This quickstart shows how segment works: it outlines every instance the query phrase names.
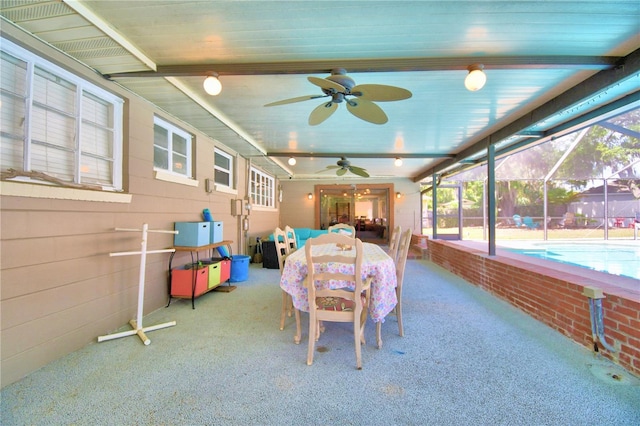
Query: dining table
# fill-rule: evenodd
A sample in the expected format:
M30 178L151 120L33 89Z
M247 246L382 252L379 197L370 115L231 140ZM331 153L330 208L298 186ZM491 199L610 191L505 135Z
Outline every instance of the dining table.
M363 259L361 271L363 281L369 276L372 278L371 285L371 297L369 305L369 316L376 322L384 322L385 317L392 311L397 303L396 289L397 285L395 266L393 259L378 245L370 243L363 243ZM308 268L304 246L286 256L285 263L280 282L280 287L286 292L292 296L294 307L299 310L309 312L308 292L305 284ZM334 244L323 244L312 247L313 255L319 255L328 254L341 249ZM317 288L335 288L342 285L333 281L323 281L316 283ZM332 271L336 271L340 265L336 263L329 263L315 266ZM355 256L355 249L343 251L343 254Z

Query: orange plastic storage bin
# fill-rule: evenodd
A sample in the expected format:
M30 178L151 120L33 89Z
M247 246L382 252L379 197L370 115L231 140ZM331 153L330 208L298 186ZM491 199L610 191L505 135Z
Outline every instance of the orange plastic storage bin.
M208 278L209 268L206 267L195 270L184 266L182 267L173 269L171 272L171 296L176 297L192 297L192 293L194 273L196 277L195 290L194 295L197 297L208 290Z

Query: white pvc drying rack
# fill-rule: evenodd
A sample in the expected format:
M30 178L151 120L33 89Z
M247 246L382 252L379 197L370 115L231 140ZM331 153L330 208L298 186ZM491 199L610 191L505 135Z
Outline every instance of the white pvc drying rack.
M170 233L177 234L177 231L157 230L148 230L148 224L144 224L142 230L138 229L115 228L116 231L138 232L142 231L141 251L110 253L109 256L119 256L140 255L139 289L138 296L137 318L128 322L133 329L128 331L97 337L99 342L125 337L137 334L145 345L149 345L151 342L145 334L147 332L169 327L177 325L175 321L146 327L142 325L146 263L146 255L149 254L171 252L175 252L175 249L147 250L147 236L148 232L165 233Z

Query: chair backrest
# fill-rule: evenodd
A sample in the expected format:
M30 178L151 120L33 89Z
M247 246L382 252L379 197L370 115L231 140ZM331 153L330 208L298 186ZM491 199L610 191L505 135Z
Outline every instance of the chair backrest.
M338 233L345 234L349 233L351 238L355 238L356 236L356 232L355 227L347 224L341 223L337 223L339 224L332 225L328 227L328 232L331 233Z
M518 227L522 225L522 221L521 216L516 214L517 215L513 215L514 224Z
M284 230L288 245L289 245L290 251L291 252L292 252L298 249L296 234L294 230L290 226L286 225Z
M363 302L361 296L363 284L361 271L364 252L362 240L337 233L329 233L307 240L305 247L305 252L308 268L307 284L311 318L322 321L322 320L342 322L353 321L357 315L359 319L363 308ZM316 308L316 302L324 303L324 302L340 298L352 301L353 309L342 310L339 306L334 310L320 309ZM353 265L353 269L340 267L335 269L328 270L324 267L320 268L318 264L327 265L328 263ZM323 284L332 279L333 289L326 288ZM349 245L351 250L341 250L339 245ZM323 245L329 245L329 247L317 247Z
M398 245L401 237L402 229L400 225L397 225L392 231L389 242L389 248L387 253L395 262L397 258L398 252Z
M575 219L575 217L574 213L570 212L566 212L563 216L563 222L565 225L568 224L573 224Z
M412 230L408 229L401 234L398 246L398 252L396 260L396 273L398 293L402 292L402 286L405 268L409 249L411 244Z
M282 272L284 268L284 264L286 257L290 252L289 245L287 241L286 234L283 230L278 227L273 232L276 251L280 272Z

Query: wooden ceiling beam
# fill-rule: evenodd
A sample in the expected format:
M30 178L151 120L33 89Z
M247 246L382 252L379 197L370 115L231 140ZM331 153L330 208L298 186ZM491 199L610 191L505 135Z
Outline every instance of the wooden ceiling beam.
M406 159L417 158L421 159L426 158L454 158L455 154L431 153L345 153L307 152L276 151L272 152L267 152L265 156L272 157L284 157L307 158L339 158L343 157L348 158L367 158L371 159L380 158L399 158Z
M421 58L351 59L285 62L189 64L157 65L157 71L141 71L113 73L104 76L108 78L141 77L177 77L204 76L213 72L219 75L264 75L287 74L319 74L330 73L333 68L344 68L349 73L372 72L448 71L467 70L471 64L482 64L486 70L497 69L564 69L587 70L603 70L615 67L622 58L611 56L515 56L469 57Z

